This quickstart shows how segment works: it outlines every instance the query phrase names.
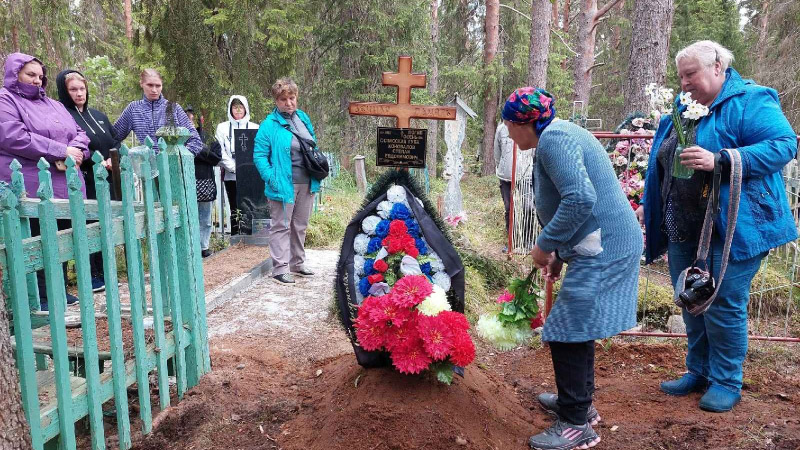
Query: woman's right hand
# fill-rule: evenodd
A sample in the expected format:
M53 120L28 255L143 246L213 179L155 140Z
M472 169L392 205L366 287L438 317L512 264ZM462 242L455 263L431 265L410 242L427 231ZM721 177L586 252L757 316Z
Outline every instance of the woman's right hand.
M641 226L644 226L644 207L645 206L641 205L636 209L635 214Z
M79 149L75 147L68 146L66 150L66 152L67 156L71 156L74 160L77 165L81 165L83 160L83 152Z

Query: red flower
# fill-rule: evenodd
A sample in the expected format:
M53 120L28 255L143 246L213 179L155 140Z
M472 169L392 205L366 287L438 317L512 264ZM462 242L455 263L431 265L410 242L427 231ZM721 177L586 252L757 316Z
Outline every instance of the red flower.
M385 344L385 327L380 323L376 323L363 319L360 317L355 320L354 327L356 330L356 335L359 345L367 351L372 351L381 349Z
M401 237L390 235L383 239L382 243L384 247L386 247L388 253L395 254L404 250L404 243Z
M470 326L469 322L464 314L458 312L452 311L443 311L434 317L440 318L447 323L448 327L454 332L466 332Z
M391 354L393 364L400 373L411 374L418 374L427 369L432 361L424 349L422 339L416 338L407 340L403 345L394 350Z
M389 236L399 236L403 235L407 233L407 228L404 221L396 219L390 222L389 231Z
M415 246L411 245L413 246L407 246L405 249L405 253L410 256L414 258L417 258L419 254L419 250Z
M391 291L391 295L398 306L408 308L412 307L422 302L426 297L430 295L433 290L432 285L425 275L409 275L401 278L395 283Z
M470 364L475 359L475 348L469 334L465 331L459 333L455 333L453 337L453 348L450 355L451 360L456 366L464 367Z
M384 279L383 274L379 273L378 274L374 274L367 277L368 280L370 284L372 284L383 281Z
M535 329L544 325L544 319L540 310L539 313L535 317L531 319L531 329Z
M509 302L513 301L514 297L515 296L508 291L509 290L504 290L504 292L498 296L496 302L500 304Z
M629 200L630 205L635 212L639 207L639 205L633 200Z
M388 269L388 264L383 260L378 260L373 263L373 265L374 269L382 273L387 271Z
M417 324L418 312L403 308L405 319L401 322L396 322L394 326L390 327L384 336L384 341L385 347L388 351L393 352L400 348L405 347L410 340L419 339L419 334L417 330Z
M386 295L377 298L379 303L375 308L370 310L370 315L373 321L378 322L385 322L387 326L391 326L393 323L405 321L407 315L407 311L403 310L396 303L392 298L392 295Z
M417 327L420 337L423 341L426 352L435 360L443 360L450 354L452 347L452 340L453 334L447 322L438 316L431 316L419 315Z

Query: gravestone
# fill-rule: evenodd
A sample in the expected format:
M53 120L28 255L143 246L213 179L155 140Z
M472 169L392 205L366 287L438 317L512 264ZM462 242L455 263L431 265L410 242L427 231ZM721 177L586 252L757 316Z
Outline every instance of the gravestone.
M465 137L466 123L467 118L474 118L478 115L455 94L452 103L457 107L456 121L446 121L444 125L444 139L448 149L445 158L444 178L448 180L444 203L444 217L452 223L456 223L464 217L463 198L460 186L460 181L464 172L461 148Z
M235 159L236 168L237 206L240 211L239 217L231 217L231 221L238 221L240 226L240 233L249 235L253 234L254 229L259 230L269 229L265 225L270 217L268 202L264 194L265 185L253 161L253 157L255 137L258 131L257 129L236 129L234 133Z

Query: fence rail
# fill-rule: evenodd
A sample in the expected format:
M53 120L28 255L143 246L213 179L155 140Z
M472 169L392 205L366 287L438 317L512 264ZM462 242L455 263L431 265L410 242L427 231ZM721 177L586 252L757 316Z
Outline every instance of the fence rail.
M75 422L88 416L92 450L105 449L102 405L113 399L120 449L131 448L131 421L127 389L135 383L138 393L138 413L144 434L152 431L151 374L154 370L160 409L170 406L170 376L174 377L178 400L210 370L193 158L183 145L189 133L180 129L159 139L160 152L155 156L151 140L141 147L120 149L122 201L111 201L107 170L100 163L93 166L98 200L83 200L81 179L72 159L67 160L68 199L54 199L49 165L43 158L39 163L39 188L34 199L26 196L19 162L13 161L11 185L0 185L0 266L3 270L5 291L10 294L14 349L21 387L23 405L35 449L76 449ZM63 263L74 259L80 310L67 309ZM104 299L92 291L90 255L101 252L105 284ZM79 321L81 346L68 346L67 318ZM40 311L40 285L46 293L48 312ZM117 247L123 248L125 269L118 268ZM108 334L98 335L98 321L105 321ZM31 237L31 224L38 222L41 235ZM132 335L132 353L123 340L123 334ZM141 186L141 201L135 201L136 185ZM127 296L120 294L121 280L127 287ZM37 271L44 271L44 282L37 281ZM71 228L57 230L65 219ZM107 342L108 349L100 350L99 342ZM94 162L103 158L95 153Z

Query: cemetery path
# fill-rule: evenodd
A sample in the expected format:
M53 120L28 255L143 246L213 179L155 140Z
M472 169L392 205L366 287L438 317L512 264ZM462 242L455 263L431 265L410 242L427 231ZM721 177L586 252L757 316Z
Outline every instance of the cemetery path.
M429 378L404 376L387 369L362 369L356 364L352 349L333 309L333 272L338 255L335 251L308 250L308 266L318 274L293 286L282 286L266 276L212 312L208 318L212 370L181 402L159 415L151 435L135 437L136 450L278 449L373 450L402 449L526 449L526 437L547 427L553 419L538 407L534 396L555 389L548 348L522 348L498 354L475 339L479 354L462 379L457 377L451 386L444 386ZM793 450L800 448L800 368L790 354L783 359L755 344L746 365L743 401L731 414L704 413L697 408L699 393L682 398L667 397L658 391L658 383L683 371L684 342L657 343L623 339L597 345L595 402L604 420L596 429L603 439L597 448L630 450L651 449L760 449Z

